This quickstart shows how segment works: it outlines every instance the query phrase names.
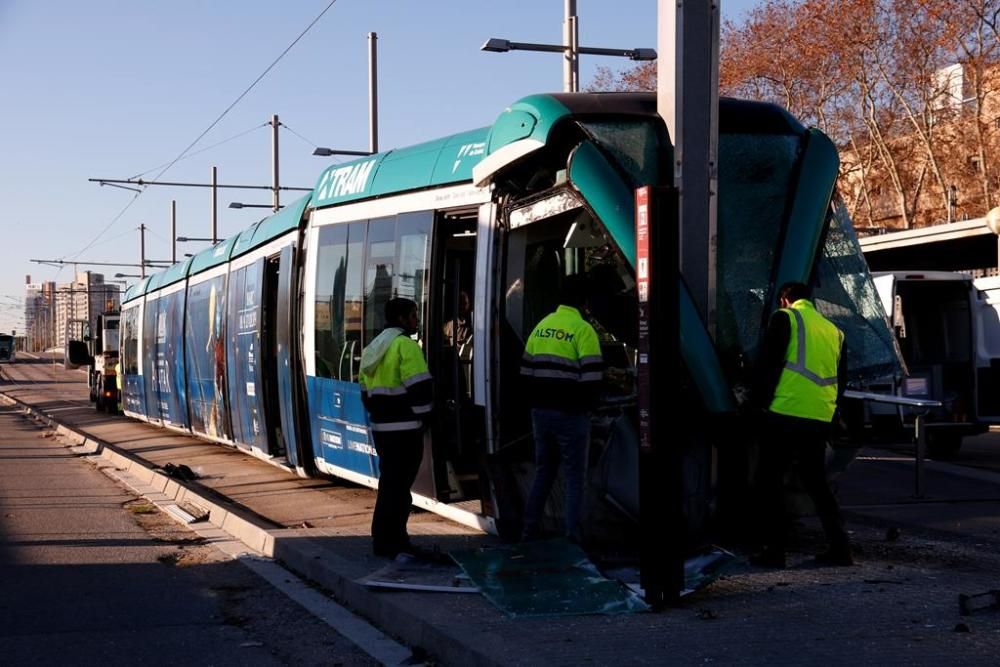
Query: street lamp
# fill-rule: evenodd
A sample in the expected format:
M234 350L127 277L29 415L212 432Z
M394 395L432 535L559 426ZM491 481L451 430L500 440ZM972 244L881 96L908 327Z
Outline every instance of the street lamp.
M367 156L375 154L369 151L360 151L338 150L325 147L316 147L312 154L315 156L322 156L327 157L336 155L355 156Z
M213 242L213 239L209 238L199 237L190 237L178 236L175 241L182 242Z
M143 277L137 274L131 274L118 273L114 274L115 279L128 278L140 278Z
M272 205L258 204L251 204L239 202L231 202L227 207L232 209L255 208L273 208ZM281 205L277 208L283 208Z
M621 49L582 47L578 43L579 27L578 17L576 13L576 0L565 0L564 43L558 45L516 42L499 38L489 38L480 49L484 51L502 53L516 50L560 53L564 54L564 92L579 92L579 54L625 57L635 61L651 61L657 58L656 50L647 48Z

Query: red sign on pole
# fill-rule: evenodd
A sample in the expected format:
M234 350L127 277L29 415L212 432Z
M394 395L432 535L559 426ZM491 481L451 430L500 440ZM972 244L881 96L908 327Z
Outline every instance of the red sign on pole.
M651 271L650 258L650 186L643 186L635 189L636 217L636 275L638 298L638 347L637 370L639 421L638 425L640 449L651 449L649 352L650 316L649 292Z

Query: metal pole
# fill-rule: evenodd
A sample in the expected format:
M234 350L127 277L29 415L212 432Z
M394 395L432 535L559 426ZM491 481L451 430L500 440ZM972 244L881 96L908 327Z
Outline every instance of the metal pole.
M377 33L373 32L368 32L369 58L369 151L374 154L378 152L378 92L377 69Z
M272 210L276 212L280 209L279 190L279 142L278 133L280 124L277 114L273 114L271 122L272 128L272 188L273 192L272 201Z
M140 223L140 256L141 278L146 278L145 267L145 225Z
M658 112L665 121L674 149L674 186L679 192L679 220L681 239L681 271L710 335L715 336L716 302L716 275L718 148L718 75L719 1L659 0L658 73Z
M926 430L924 422L925 413L918 413L915 418L916 451L915 454L915 498L924 498L924 466L926 454Z
M170 235L172 246L171 262L176 263L177 247L176 213L176 200L171 200L171 226Z
M565 0L565 18L563 28L563 44L565 48L564 63L564 92L577 92L576 84L578 75L577 29L576 0Z
M218 207L218 194L217 167L213 165L211 173L211 237L213 245L217 243L218 239L217 229Z

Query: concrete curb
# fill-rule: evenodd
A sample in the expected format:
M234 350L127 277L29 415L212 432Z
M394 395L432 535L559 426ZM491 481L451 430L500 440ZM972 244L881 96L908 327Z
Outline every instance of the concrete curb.
M295 529L275 528L274 523L247 510L245 515L225 506L203 491L211 491L195 483L185 486L139 458L112 445L67 426L51 416L0 391L0 402L20 408L23 413L71 443L70 447L76 454L99 457L120 472L116 477L145 499L151 491L175 503L190 502L207 511L209 522L256 553L279 561L296 574L320 586L339 602L394 637L410 646L423 648L441 664L477 667L499 667L500 663L492 658L488 646L474 647L461 640L461 629L451 632L432 623L391 594L375 592L342 573L351 569L345 560ZM163 505L161 498L153 502Z

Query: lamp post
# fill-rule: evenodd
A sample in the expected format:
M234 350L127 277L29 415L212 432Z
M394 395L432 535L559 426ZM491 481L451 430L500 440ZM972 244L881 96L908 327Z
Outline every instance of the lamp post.
M482 51L501 53L515 50L558 53L565 53L564 76L564 92L579 92L579 54L606 56L625 57L635 61L651 61L657 58L657 50L649 48L623 49L588 47L580 47L578 41L579 27L575 0L565 0L566 16L564 27L564 43L560 45L516 42L500 38L490 38L481 46Z
M363 151L337 150L326 147L316 147L312 154L315 156L320 156L327 157L336 155L353 156L366 156L373 155L373 152Z
M231 202L227 207L232 209L255 208L273 208L273 205L261 204L256 204L237 202ZM282 208L282 206L278 206L278 209Z
M179 236L175 239L179 242L215 242L213 238L197 237L189 237Z

